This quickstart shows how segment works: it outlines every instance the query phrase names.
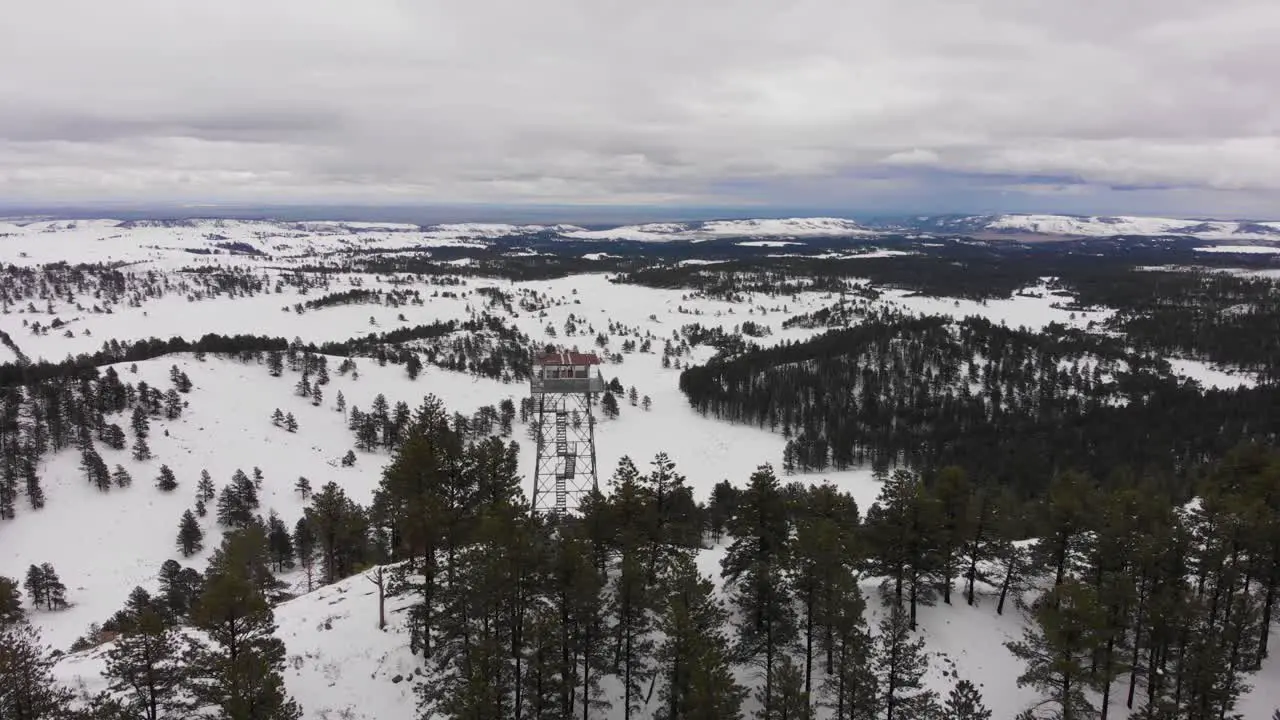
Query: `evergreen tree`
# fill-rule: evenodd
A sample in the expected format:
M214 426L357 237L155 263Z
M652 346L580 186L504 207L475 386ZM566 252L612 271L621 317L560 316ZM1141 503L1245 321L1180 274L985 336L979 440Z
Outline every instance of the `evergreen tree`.
M25 620L0 626L0 718L19 720L61 720L74 695L56 683L52 673L55 658L49 649L41 643L39 632Z
M175 476L173 472L166 464L162 464L159 470L159 474L156 481L156 487L164 492L170 492L176 489L178 484Z
M982 697L976 686L966 679L961 679L953 686L943 707L943 717L949 720L992 720L992 712L983 705Z
M263 720L299 720L302 711L287 694L281 675L285 659L285 646L274 634L276 628L271 608L248 569L256 563L245 545L225 541L211 562L204 591L192 612L192 622L208 639L192 639L186 655L190 675L188 689L197 707L211 709L221 718Z
M867 531L875 574L886 577L882 587L888 602L907 609L910 628L915 629L918 604L933 602L935 582L941 565L937 539L939 535L937 505L926 493L919 477L905 470L897 470L884 481L878 500L867 513Z
M46 501L44 492L40 483L40 479L35 470L35 464L29 460L23 462L24 468L26 496L30 505L33 510L39 510L44 507Z
M1018 680L1018 687L1031 686L1046 696L1041 704L1055 707L1057 715L1064 720L1082 720L1093 716L1095 710L1086 692L1092 678L1091 667L1093 655L1098 644L1098 629L1104 625L1104 615L1092 587L1067 579L1042 598L1035 613L1035 624L1024 629L1022 641L1008 641L1005 646L1028 666Z
M761 692L762 712L767 716L774 711L772 690L777 662L795 638L795 624L785 574L789 549L789 527L786 506L771 466L763 465L753 474L729 524L729 533L733 540L721 562L722 574L734 608L737 612L737 655L740 660L762 667L764 676Z
M293 433L298 430L298 422L291 412L285 416L284 426L287 431Z
M112 480L118 487L122 488L130 486L132 482L132 478L129 472L121 465L117 464L112 474Z
M347 497L344 491L335 482L328 482L314 495L305 511L308 524L316 539L324 584L330 584L353 573L356 560L364 551L363 540L367 525L362 509Z
M603 413L606 418L613 419L617 418L620 411L617 399L612 392L605 392L601 400L601 408Z
M659 627L664 638L656 653L663 684L659 693L659 707L654 716L661 720L676 720L684 718L714 718L727 720L740 717L745 691L735 682L730 665L730 647L721 630L727 620L727 614L716 599L712 582L701 576L692 557L684 552L674 557L663 595L669 599L663 604Z
M0 628L19 622L24 618L21 602L20 587L18 581L0 575Z
M616 527L615 541L618 555L610 586L611 607L614 618L614 665L623 685L623 720L630 720L639 710L645 687L654 674L651 608L655 601L655 590L648 582L648 564L644 520L648 498L639 482L639 474L629 458L623 457L611 481L610 511Z
M312 589L314 574L314 564L316 553L316 538L309 522L305 515L296 522L292 537L292 543L298 564L303 570L307 580L307 589L309 593Z
M774 687L770 704L758 717L762 720L814 720L814 715L809 696L804 690L804 682L803 671L789 655L781 655L775 673ZM764 704L764 689L758 689L756 695L758 701Z
M131 418L131 427L137 440L142 440L148 437L150 428L149 420L143 405L140 403L134 406Z
M207 469L202 469L200 477L197 486L197 498L207 503L213 501L216 495L216 490L211 475Z
M928 667L923 638L910 640L911 629L907 609L891 603L888 612L881 621L875 643L875 657L874 672L879 693L880 712L886 720L904 720L933 717L937 711L937 698L934 692L923 687L922 679Z
M104 492L109 490L111 486L111 477L106 465L99 453L89 444L82 449L80 467L89 483Z
M310 483L308 479L300 476L296 482L294 488L305 502L308 499L312 491Z
M831 628L833 653L829 665L826 679L821 689L826 707L832 711L833 720L876 720L878 701L877 679L872 672L872 641L864 619L865 602L852 571L846 568L834 576L832 590L834 601L827 612L826 621Z
M184 558L200 551L203 547L203 538L204 534L195 516L191 511L187 509L182 516L177 536L177 545Z
M43 604L47 610L59 609L66 606L65 595L66 589L51 564L45 563L38 565L33 564L29 566L25 583L26 590L33 606L39 607Z
M284 422L284 414L277 406L274 410L271 416L272 424L277 427L282 427Z
M144 436L138 436L135 440L132 457L136 461L142 462L151 459L152 454L148 444Z
M294 567L294 553L293 540L288 529L273 510L268 516L267 541L271 556L273 566L278 573Z
M202 589L202 578L198 572L191 568L182 568L177 561L171 559L164 562L159 573L159 593L168 618L184 618Z
M933 518L936 522L936 575L940 582L943 602L950 605L954 580L962 571L965 545L970 536L971 530L969 524L972 493L968 478L963 469L951 465L940 470L934 482L932 494L936 511Z
M110 682L109 690L123 696L122 705L135 717L151 720L159 720L186 709L180 698L180 688L185 676L180 661L180 647L175 630L166 623L161 613L151 607L144 607L128 616L116 641L106 653L106 665L103 675Z

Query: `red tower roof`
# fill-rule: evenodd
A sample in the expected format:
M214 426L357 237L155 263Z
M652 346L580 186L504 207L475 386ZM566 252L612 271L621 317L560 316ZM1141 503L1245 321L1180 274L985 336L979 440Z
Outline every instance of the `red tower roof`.
M544 353L535 357L534 364L542 366L588 366L601 364L600 358L593 353L580 353L569 351L559 351L561 352Z

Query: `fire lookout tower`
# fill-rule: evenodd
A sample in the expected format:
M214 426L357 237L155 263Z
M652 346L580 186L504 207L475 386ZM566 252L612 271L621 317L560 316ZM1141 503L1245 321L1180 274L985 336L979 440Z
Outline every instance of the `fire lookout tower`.
M578 509L583 496L598 488L594 431L593 396L604 391L604 382L598 370L600 359L597 355L572 352L551 352L534 356L531 387L537 447L532 505L533 512L559 516Z

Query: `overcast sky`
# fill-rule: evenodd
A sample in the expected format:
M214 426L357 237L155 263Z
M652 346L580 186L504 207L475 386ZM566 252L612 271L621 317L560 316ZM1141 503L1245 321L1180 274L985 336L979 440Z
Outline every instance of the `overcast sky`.
M567 204L848 208L852 210L1046 210L1280 217L1280 0L220 0L13 0L0 20L0 199L11 204L101 201Z

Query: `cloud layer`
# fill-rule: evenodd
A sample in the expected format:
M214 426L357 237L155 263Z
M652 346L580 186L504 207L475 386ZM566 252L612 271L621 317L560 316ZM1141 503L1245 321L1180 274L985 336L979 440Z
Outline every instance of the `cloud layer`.
M882 198L973 192L990 203L1001 197L1100 196L1116 188L1140 197L1253 209L1280 205L1280 6L1272 0L1078 0L1050 3L1015 0L650 0L640 3L611 0L221 0L217 2L42 0L9 8L0 36L0 198L36 201L116 199L229 201L766 204L864 205Z

